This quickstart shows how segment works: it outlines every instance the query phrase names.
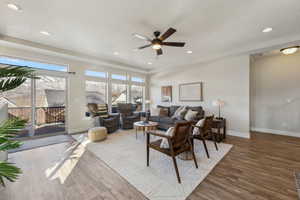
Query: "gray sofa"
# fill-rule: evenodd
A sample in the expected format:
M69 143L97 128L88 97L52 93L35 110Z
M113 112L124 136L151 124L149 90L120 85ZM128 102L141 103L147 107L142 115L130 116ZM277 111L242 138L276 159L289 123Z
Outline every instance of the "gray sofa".
M149 121L157 122L158 124L158 129L165 130L166 130L171 127L176 126L174 125L178 122L183 122L187 121L183 119L182 120L174 119L171 117L173 116L175 112L180 106L174 105L169 107L165 106L157 106L158 108L162 108L166 110L168 110L167 115L163 116L151 116L151 114L150 112ZM196 117L193 121L195 123L199 120L203 118L205 113L202 107L200 106L191 107L193 106L187 106L187 109L190 109L194 111L197 111L198 113Z

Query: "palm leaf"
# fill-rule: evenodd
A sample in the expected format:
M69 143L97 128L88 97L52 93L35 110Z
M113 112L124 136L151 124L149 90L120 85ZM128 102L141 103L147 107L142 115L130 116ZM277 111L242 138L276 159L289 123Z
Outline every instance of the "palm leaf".
M34 75L34 70L30 68L26 67L12 66L8 66L6 67L0 68L0 92L2 92L14 89L18 87L22 84L28 79L26 78L39 78Z
M32 68L15 66L10 65L5 67L0 67L0 93L3 92L14 89L18 87L25 82L28 78L32 78L37 79ZM13 140L19 130L24 128L27 122L18 118L8 120L0 125L0 151L6 151L12 149L17 148L22 144L18 141ZM0 185L5 186L4 178L13 183L17 178L21 171L18 167L15 167L12 163L2 162L0 160Z
M5 162L0 162L0 184L3 186L5 186L4 178L12 182L14 182L22 172L20 168L16 167L11 163Z

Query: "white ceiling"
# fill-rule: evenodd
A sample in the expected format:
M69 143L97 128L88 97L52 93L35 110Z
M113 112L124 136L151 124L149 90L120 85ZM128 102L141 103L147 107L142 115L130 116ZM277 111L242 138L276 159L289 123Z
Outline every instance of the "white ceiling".
M0 34L6 35L77 52L82 53L102 59L107 59L149 70L156 70L199 62L203 60L241 51L245 49L251 50L278 42L290 42L296 38L300 39L300 0L252 0L248 1L236 0L228 0L224 1L216 0L127 0L87 0L83 1L65 0L0 0ZM150 48L140 51L132 51L137 47L146 43L131 36L135 32L152 37L153 31L158 30L163 32L170 27L177 29L176 33L167 40L187 42L185 48L163 47L164 55L156 59L155 52ZM13 11L7 8L8 1L22 6L22 12ZM266 27L271 27L275 30L267 34L260 32ZM43 30L50 32L52 36L45 36L39 33ZM185 50L192 50L194 54L187 54ZM113 55L114 50L120 52L118 56ZM154 65L147 65L150 61Z

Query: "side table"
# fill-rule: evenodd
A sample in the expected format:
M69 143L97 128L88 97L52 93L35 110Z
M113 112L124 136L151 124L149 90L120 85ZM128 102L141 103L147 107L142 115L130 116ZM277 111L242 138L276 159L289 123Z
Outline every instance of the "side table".
M224 140L225 138L226 140L226 119L224 118L220 119L216 118L213 120L212 127L212 128L217 130L216 134L217 136L217 142L220 142ZM222 133L221 131L222 128Z

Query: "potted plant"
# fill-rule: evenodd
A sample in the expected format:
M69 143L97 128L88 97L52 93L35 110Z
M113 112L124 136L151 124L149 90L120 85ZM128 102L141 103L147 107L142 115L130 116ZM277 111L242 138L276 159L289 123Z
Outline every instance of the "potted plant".
M21 172L21 169L17 167L12 163L7 162L7 151L11 149L17 148L22 144L18 141L14 140L18 131L24 128L26 124L26 121L18 118L14 118L3 121L0 125L0 185L5 186L5 179L9 181L14 182L18 177ZM6 91L14 89L18 87L25 82L27 78L36 78L33 70L27 67L10 66L11 65L0 68L0 94Z

